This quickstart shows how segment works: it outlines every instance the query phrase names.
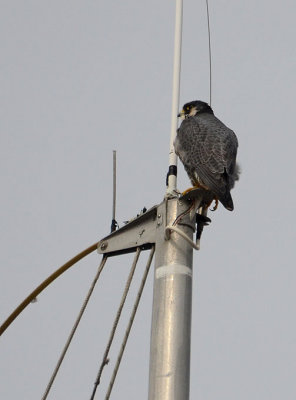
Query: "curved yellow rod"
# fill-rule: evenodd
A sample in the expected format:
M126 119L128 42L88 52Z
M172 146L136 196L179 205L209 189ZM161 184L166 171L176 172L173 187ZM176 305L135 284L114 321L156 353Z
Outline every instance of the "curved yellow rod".
M31 302L50 284L62 274L80 260L89 254L97 249L98 242L97 242L81 252L75 256L63 265L52 274L37 287L12 313L5 321L0 327L0 336L18 316L26 307Z

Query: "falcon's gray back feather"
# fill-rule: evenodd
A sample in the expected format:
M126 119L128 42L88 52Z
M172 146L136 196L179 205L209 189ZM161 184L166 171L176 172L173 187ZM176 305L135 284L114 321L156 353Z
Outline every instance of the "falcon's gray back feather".
M174 146L177 154L180 158L193 184L201 183L214 193L226 208L233 209L233 205L230 192L238 178L238 169L236 165L236 159L238 143L235 133L221 122L213 113L202 112L183 120L177 134Z

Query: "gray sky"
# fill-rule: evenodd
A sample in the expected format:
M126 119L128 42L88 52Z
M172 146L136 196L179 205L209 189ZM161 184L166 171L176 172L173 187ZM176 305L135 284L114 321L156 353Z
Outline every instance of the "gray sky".
M118 223L135 216L141 209L161 202L165 189L169 145L175 3L171 1L64 1L1 1L1 52L1 151L1 231L0 321L4 320L17 305L43 280L68 259L109 233L111 213L112 149L118 150ZM221 0L210 3L213 59L213 107L217 116L236 132L240 142L239 159L243 173L233 193L235 211L231 214L221 207L210 215L213 223L204 233L201 252L194 254L194 276L191 399L262 400L295 399L296 342L295 305L295 161L294 110L296 57L295 52L295 2ZM13 324L0 339L0 399L40 399L59 354L101 259L94 254L68 272L50 287ZM89 398L120 292L128 273L131 256L113 259L99 284L49 398L78 400ZM206 10L204 1L185 0L181 94L181 104L194 99L208 100L208 68ZM113 392L114 399L147 397L152 284L151 273ZM97 398L102 398L119 344L119 334ZM179 189L188 188L188 179L179 164Z

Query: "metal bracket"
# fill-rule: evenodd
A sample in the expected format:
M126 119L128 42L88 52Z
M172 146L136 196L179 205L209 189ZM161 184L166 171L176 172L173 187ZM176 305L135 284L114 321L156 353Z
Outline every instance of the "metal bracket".
M162 215L157 213L158 205L153 207L144 213L129 222L121 228L102 239L98 244L98 254L107 254L110 256L133 252L137 247L141 247L143 249L149 249L155 243L156 237L155 233L157 226L162 225Z
M109 235L103 238L98 244L98 253L110 256L129 253L135 251L137 247L144 249L149 249L156 243L156 239L162 227L164 233L168 222L167 219L167 205L168 199L165 199L164 202L151 208L147 211L130 221L121 228L113 232ZM195 222L196 208L200 207L201 201L209 201L207 191L200 189L193 190L183 196L179 197L179 202L185 202L189 204L192 200L196 200L196 207L193 208L190 213L190 224L192 224L192 229L195 230ZM168 237L169 239L169 232L167 232Z

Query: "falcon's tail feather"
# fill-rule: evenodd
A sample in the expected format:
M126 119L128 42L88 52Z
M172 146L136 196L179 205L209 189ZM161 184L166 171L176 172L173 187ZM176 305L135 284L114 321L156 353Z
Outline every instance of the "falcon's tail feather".
M223 197L219 197L219 200L227 210L232 211L233 211L234 207L232 198L230 192L226 192L226 193Z

